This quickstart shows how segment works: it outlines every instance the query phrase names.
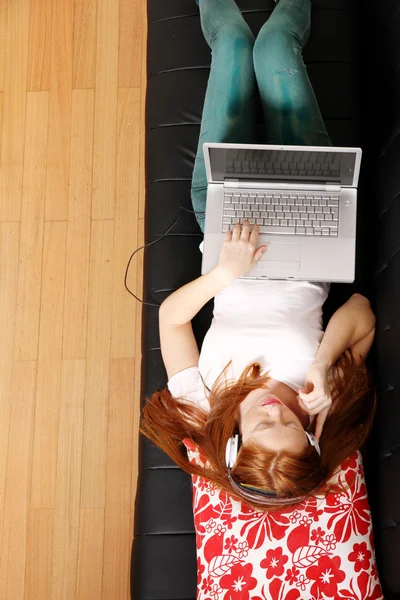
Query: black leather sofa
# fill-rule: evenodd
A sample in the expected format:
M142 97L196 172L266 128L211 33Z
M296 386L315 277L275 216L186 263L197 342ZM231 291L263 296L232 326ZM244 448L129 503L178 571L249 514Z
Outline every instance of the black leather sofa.
M361 146L364 150L360 181L356 280L354 285L333 285L329 299L324 307L324 322L356 290L368 296L377 315L376 341L370 357L378 390L378 409L375 427L365 454L368 487L373 514L379 571L387 600L400 599L400 210L400 0L314 0L312 32L303 56L334 146ZM181 206L191 209L190 182L211 58L210 50L202 36L198 10L194 0L148 0L148 81L146 111L146 200L145 239L148 244L161 236L178 218ZM139 451L139 472L131 566L131 594L134 600L194 600L196 593L196 562L195 539L191 505L191 481L159 449L141 436ZM172 291L200 275L201 255L198 248L202 236L193 214L181 210L181 218L166 237L146 248L144 259L144 292L143 323L141 400L165 386L167 379L161 356L158 329L158 306ZM274 7L273 0L236 0L251 28L257 34ZM194 329L199 348L211 321L213 303L209 302L194 320ZM257 122L263 123L260 107Z

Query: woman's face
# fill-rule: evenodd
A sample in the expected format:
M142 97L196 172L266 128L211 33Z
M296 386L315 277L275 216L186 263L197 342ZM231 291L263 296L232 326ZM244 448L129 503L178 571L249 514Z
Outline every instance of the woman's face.
M308 440L303 426L298 416L283 403L281 399L264 388L258 388L246 396L239 406L238 419L243 444L253 442L272 451L286 450L300 454L308 445Z

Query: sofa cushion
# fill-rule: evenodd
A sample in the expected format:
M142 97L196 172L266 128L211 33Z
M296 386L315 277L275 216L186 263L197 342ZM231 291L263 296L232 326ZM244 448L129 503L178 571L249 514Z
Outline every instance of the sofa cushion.
M258 512L245 503L234 499L204 478L193 476L193 508L196 533L198 581L197 600L221 599L226 600L245 600L259 598L271 600L296 600L302 598L330 598L352 600L383 600L376 567L371 519L361 455L358 451L341 465L338 480L345 487L343 492L311 499L285 512ZM184 439L190 462L208 468L208 464L196 445L190 439Z

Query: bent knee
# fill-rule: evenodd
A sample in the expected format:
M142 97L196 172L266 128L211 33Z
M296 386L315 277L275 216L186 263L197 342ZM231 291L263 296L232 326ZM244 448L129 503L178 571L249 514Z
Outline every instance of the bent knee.
M214 42L217 38L225 40L223 41L234 45L238 45L241 47L247 47L252 50L254 45L255 38L248 26L244 23L227 23L217 26L213 33Z
M263 31L258 37L253 47L254 62L261 61L264 65L267 58L272 58L274 54L281 56L288 50L291 55L294 48L297 47L294 35L288 30L283 29L280 27L271 26L270 28L265 28Z

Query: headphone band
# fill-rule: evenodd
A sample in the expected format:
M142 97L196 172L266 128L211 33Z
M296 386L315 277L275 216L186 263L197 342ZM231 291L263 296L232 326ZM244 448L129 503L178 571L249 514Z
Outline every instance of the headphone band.
M260 489L249 485L236 482L232 476L231 469L234 467L241 444L241 436L236 434L228 440L226 447L226 456L225 456L229 480L234 490L244 499L250 501L255 501L259 503L268 505L272 504L281 505L293 505L298 504L310 498L316 492L317 488L308 494L297 497L285 498L277 497L276 492ZM305 432L310 445L314 447L320 456L321 454L320 447L318 442L314 435L307 432Z
M226 462L226 466L232 468L236 461L237 457L241 444L241 436L238 435L240 434L236 434L229 439L226 446L226 453L225 458ZM318 454L321 456L321 452L320 447L318 441L314 435L306 431L305 431L309 444L314 447Z

